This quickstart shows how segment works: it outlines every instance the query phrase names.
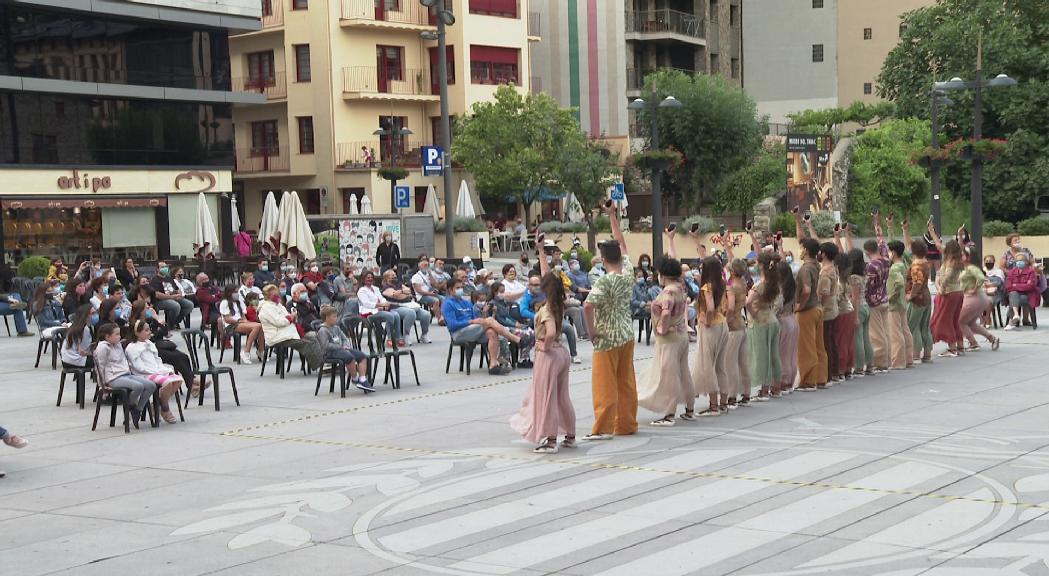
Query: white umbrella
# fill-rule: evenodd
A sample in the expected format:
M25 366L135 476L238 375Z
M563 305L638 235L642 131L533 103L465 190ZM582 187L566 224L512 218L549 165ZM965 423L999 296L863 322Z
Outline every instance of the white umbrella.
M456 211L456 217L473 219L476 218L476 213L474 209L473 203L470 197L470 192L466 180L462 180L459 190Z
M236 233L240 229L242 224L240 218L238 211L237 201L235 195L231 194L230 197L230 202L231 220L232 230Z
M280 255L291 258L299 258L310 260L316 258L316 250L314 244L314 238L297 193L298 192L285 193L281 206L281 212L284 217L281 221L282 225L280 229Z
M358 204L358 199L356 195L351 193L350 196L350 204L349 213L352 215L359 215Z
M440 218L440 210L436 192L434 185L430 184L427 189L424 206L424 213L429 212L432 216L434 221L438 222Z
M218 240L218 235L211 212L206 200L205 194L202 192L198 194L197 209L193 247L197 256L203 257L213 253Z
M361 199L360 214L365 215L372 214L372 206L370 198L366 193Z
M276 223L268 238L274 252L278 254L283 255L281 244L281 240L288 225L289 211L291 208L290 192L283 191L279 207L276 213Z
M566 212L568 220L573 223L583 222L585 216L584 212L574 193L570 193L567 198L566 203Z
M269 240L276 230L278 217L278 208L272 191L268 192L265 200L263 213L259 228L257 240L261 243L263 255L270 255L273 251L273 246Z

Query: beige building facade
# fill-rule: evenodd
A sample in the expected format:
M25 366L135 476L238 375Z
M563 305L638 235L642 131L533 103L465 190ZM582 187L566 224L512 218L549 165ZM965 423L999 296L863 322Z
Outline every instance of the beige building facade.
M421 211L427 185L433 184L443 205L444 191L441 177L421 175L421 147L440 143L440 105L436 41L422 39L420 33L436 31L435 17L416 0L263 0L263 27L259 31L230 38L233 85L267 95L266 104L234 107L236 146L235 185L245 207L245 227L254 229L259 221L265 196L268 191L297 190L308 214L344 214L358 207L366 195L375 213L394 212L390 182L379 177L380 167L395 165L408 169L408 178L397 183L412 187L412 207L405 212ZM512 83L525 91L529 89L529 42L538 38L536 29L529 30L528 0L452 0L450 4L457 21L447 29L450 113L457 116L467 112L475 102L490 100L499 85ZM463 175L456 172L454 194Z

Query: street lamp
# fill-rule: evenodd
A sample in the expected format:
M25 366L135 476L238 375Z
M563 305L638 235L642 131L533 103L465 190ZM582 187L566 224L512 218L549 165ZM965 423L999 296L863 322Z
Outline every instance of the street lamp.
M663 166L653 167L652 182L652 227L653 257L660 257L663 253L662 239L663 231L663 223L661 184ZM637 111L644 110L650 111L651 127L651 135L650 148L655 151L660 149L658 121L658 113L660 109L668 109L679 108L683 106L681 102L672 96L667 96L660 101L649 103L639 97L628 104L628 109Z
M930 159L930 172L932 192L931 209L935 228L941 231L941 206L940 202L941 166L935 159ZM938 150L940 146L939 139L939 107L953 104L952 100L946 96L942 90L933 89L930 94L931 100L931 126L932 130L931 143L933 149Z
M421 37L425 40L436 40L438 44L438 56L440 99L441 129L441 148L443 152L443 175L444 189L446 257L452 257L454 253L454 206L452 198L451 149L448 82L446 27L455 24L454 14L447 7L446 0L419 0L422 5L428 8L436 9L437 21L437 32L422 32Z
M413 134L413 131L405 127L394 130L391 119L390 129L379 128L373 132L373 135L379 136L380 140L380 150L381 148L381 140L383 136L389 135L390 145L390 153L391 159L390 164L393 169L397 166L397 143L398 137L402 138ZM391 206L396 205L396 196L395 192L397 180L391 180Z
M1017 86L1017 81L1004 74L988 79L982 78L982 47L979 48L977 60L976 75L974 81L965 81L957 77L945 82L934 82L934 90L974 90L974 112L973 141L979 141L982 137L982 93L984 88L1005 87ZM982 254L982 229L983 225L982 192L983 158L974 153L972 160L971 177L971 232L970 236L976 247L977 254Z

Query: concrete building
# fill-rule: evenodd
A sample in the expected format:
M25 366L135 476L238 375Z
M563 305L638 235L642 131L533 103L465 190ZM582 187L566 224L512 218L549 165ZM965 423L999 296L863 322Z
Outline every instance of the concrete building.
M799 111L849 105L857 101L878 101L876 79L887 53L898 43L902 14L932 4L932 0L743 0L743 50L747 62L743 75L743 87L774 124L786 124L788 114Z
M236 186L245 207L245 222L250 229L258 225L266 191L297 190L308 214L346 214L367 195L375 213L393 212L390 182L379 178L379 167L397 164L410 172L404 183L413 188L414 211L422 211L427 184L434 185L443 204L443 180L434 176L421 176L419 147L440 142L438 71L436 41L422 40L419 33L436 30L435 17L416 0L262 0L263 29L231 38L233 85L265 94L265 105L235 107L236 143ZM538 39L537 20L528 18L528 0L453 0L449 3L457 21L447 29L451 114L465 114L475 102L490 100L499 85L510 83L529 90L529 42ZM373 135L380 127L390 135ZM456 173L456 186L463 175Z
M149 258L191 254L198 192L204 192L217 227L229 238L233 125L232 104L264 102L258 94L238 92L230 79L228 34L260 28L261 8L256 0L67 0L0 0L0 110L0 247L6 268L29 256L61 257L71 263L92 255L114 263L126 256Z
M628 101L639 96L645 76L658 69L671 68L691 73L720 74L738 85L742 82L741 11L740 0L533 0L533 7L540 14L545 34L532 48L533 72L539 79L533 86L554 96L562 105L578 108L582 127L593 136L604 136L607 141L626 141L630 133L630 119L626 107Z

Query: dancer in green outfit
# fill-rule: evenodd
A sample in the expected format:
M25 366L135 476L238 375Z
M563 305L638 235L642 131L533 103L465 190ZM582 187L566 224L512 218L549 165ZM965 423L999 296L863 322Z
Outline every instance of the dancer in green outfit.
M749 344L749 353L751 384L759 387L759 394L752 400L760 402L768 402L773 384L780 379L782 370L779 355L779 323L777 314L782 305L782 301L775 257L771 253L763 252L758 255L757 266L761 278L749 292L746 302L751 321L746 340Z

